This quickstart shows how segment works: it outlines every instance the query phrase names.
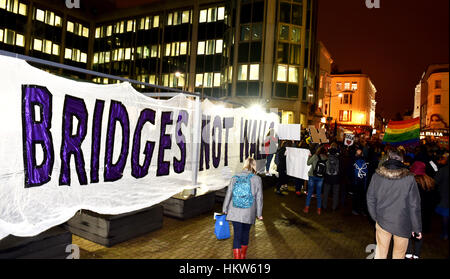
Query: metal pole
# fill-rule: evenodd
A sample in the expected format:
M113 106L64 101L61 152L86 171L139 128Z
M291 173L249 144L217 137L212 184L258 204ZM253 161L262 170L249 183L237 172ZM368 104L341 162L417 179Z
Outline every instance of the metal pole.
M193 149L192 156L192 184L197 186L198 182L199 160L202 128L201 123L202 118L201 103L200 97L196 95L195 100L194 118L193 127L193 132L192 151Z

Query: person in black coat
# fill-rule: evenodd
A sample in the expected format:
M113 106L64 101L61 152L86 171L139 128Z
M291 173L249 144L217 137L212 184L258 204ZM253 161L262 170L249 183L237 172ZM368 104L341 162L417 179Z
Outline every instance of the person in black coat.
M276 186L276 194L280 195L284 195L281 191L281 186L287 184L289 179L287 174L286 157L286 147L288 147L288 142L284 141L283 141L279 147L276 153L275 162L277 166L277 171L279 175L279 177Z
M420 161L416 161L410 168L410 171L415 175L415 179L419 188L420 197L421 201L421 213L423 225L423 232L428 233L431 229L431 220L433 212L438 200L438 195L435 189L435 181L430 177L426 173L426 164ZM420 257L423 238L418 240L413 237L409 241L408 248L406 254L406 258L411 259L417 259Z
M403 159L399 153L392 149L388 154L388 159L377 169L370 182L367 193L367 204L369 213L371 217L376 223L376 235L377 243L375 255L375 259L386 259L388 253L390 242L393 235L394 238L393 259L404 259L410 237L417 232L417 239L422 239L421 201L418 187L414 176L403 163Z

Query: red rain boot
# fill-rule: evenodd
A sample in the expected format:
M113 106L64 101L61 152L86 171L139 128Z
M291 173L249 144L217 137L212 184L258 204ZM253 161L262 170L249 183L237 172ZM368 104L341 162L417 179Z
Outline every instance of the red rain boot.
M241 249L233 249L233 253L234 259L240 259Z
M240 259L246 259L246 255L248 247L248 245L243 245L242 244L241 249Z

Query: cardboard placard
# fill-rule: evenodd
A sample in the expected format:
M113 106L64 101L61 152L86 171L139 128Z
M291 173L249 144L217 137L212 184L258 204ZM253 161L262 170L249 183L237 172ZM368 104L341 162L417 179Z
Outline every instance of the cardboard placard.
M311 126L308 127L312 141L312 143L328 143L329 141L327 137L326 136L326 130L322 128L320 128L318 129L311 125Z
M354 144L354 138L355 138L354 134L345 134L344 141L344 145L349 146L350 146Z

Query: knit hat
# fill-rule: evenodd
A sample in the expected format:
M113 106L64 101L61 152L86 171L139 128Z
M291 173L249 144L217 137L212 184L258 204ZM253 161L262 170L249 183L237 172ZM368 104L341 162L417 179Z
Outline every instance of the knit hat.
M411 167L410 166L410 171L416 175L425 175L426 173L425 171L426 167L425 163L424 163L420 161L415 161Z

